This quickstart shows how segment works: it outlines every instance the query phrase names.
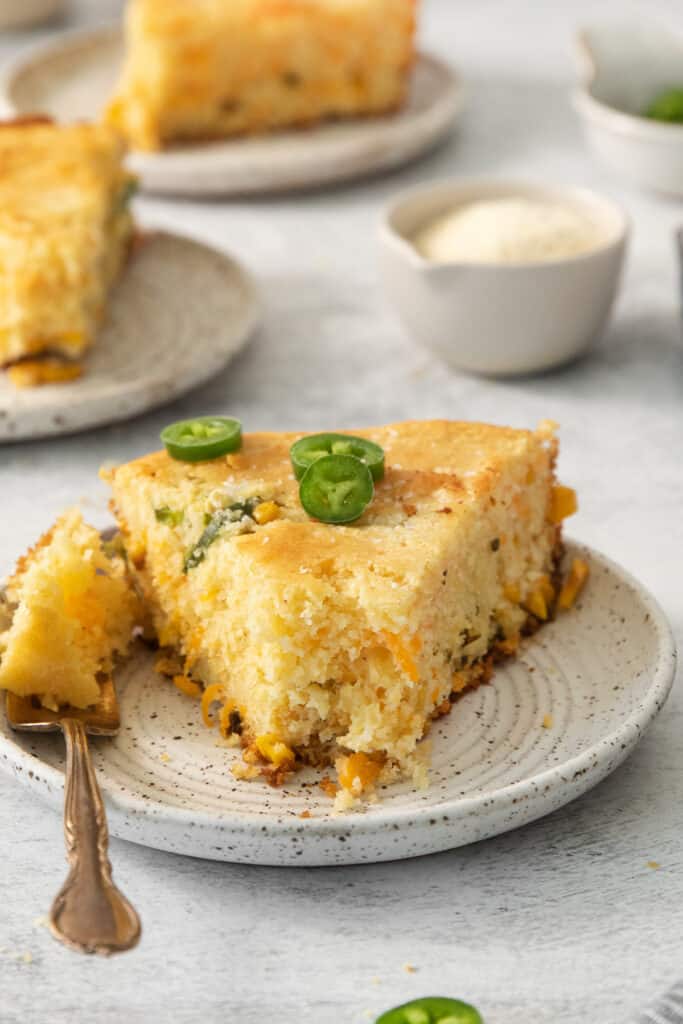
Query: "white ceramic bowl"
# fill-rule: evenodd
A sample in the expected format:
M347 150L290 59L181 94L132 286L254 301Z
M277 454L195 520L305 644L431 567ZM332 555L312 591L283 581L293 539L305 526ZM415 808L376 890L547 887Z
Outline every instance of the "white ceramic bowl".
M504 376L546 370L572 360L587 350L603 331L617 292L629 231L629 220L617 205L583 189L555 188L509 181L448 181L421 187L399 196L387 206L380 225L381 267L386 292L409 333L454 366L475 373ZM431 262L422 257L411 241L421 227L453 207L474 201L504 197L519 197L572 204L589 210L605 227L605 245L569 259L530 263L508 264Z
M581 83L574 93L574 105L580 117L588 143L602 161L643 187L677 196L683 196L683 125L663 123L644 117L643 112L657 95L665 89L683 85L683 38L652 25L595 26L583 29L577 38L577 53Z
M62 13L65 7L65 0L0 0L0 30L28 27Z

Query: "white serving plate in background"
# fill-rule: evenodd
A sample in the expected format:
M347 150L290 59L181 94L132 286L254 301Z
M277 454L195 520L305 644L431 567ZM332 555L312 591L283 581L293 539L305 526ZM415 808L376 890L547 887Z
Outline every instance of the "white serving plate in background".
M249 275L234 259L195 241L163 232L151 232L134 251L108 303L106 319L91 350L84 356L84 376L71 382L17 390L0 370L0 442L67 434L128 418L169 402L211 378L246 344L258 321L259 307L255 287Z
M0 0L0 30L16 29L30 27L62 13L66 5L66 0Z
M311 128L215 142L179 146L161 153L131 153L129 163L145 188L153 192L191 195L212 194L253 194L319 186L377 172L403 164L434 146L450 132L463 106L463 88L455 71L431 55L419 54L408 100L401 110L388 116L343 120ZM39 47L12 63L0 79L0 106L5 116L44 112L60 120L97 119L114 89L123 57L123 35L119 26L93 31L70 33Z
M382 787L381 800L362 811L333 816L331 800L317 786L321 774L308 769L277 790L261 782L236 782L229 769L239 756L202 725L198 702L185 696L152 670L156 655L141 648L116 677L123 725L117 738L92 741L94 760L106 802L110 831L116 836L154 848L215 860L274 865L328 865L385 861L434 853L506 832L554 811L596 785L628 756L666 700L675 674L675 649L669 625L650 594L620 567L590 549L570 543L567 557L582 556L590 561L591 577L576 607L524 642L518 658L497 667L492 682L464 695L432 729L433 756L429 788L416 791L409 781ZM14 734L0 714L0 766L59 812L63 799L64 745L61 737ZM542 727L545 715L552 715L552 728Z

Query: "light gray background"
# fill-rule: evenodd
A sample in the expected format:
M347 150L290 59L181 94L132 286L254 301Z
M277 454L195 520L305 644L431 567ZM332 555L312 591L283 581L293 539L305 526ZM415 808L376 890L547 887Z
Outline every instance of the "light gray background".
M386 178L307 196L207 204L140 200L137 211L145 223L177 228L235 253L257 274L266 301L265 327L245 354L209 386L157 414L74 438L0 448L0 576L64 507L79 501L93 522L106 523L106 493L95 474L104 460L124 460L153 448L161 425L184 415L226 411L241 417L249 429L350 426L414 417L449 416L528 426L547 416L562 423L561 476L580 490L581 510L570 531L621 562L650 586L682 636L683 473L681 466L683 360L672 230L683 221L682 204L639 194L595 165L585 150L569 102L572 33L585 19L624 17L628 8L618 0L427 0L421 31L424 44L458 65L470 86L467 114L458 137L419 164ZM585 799L516 834L420 861L349 869L281 870L202 863L114 842L111 853L119 881L141 911L146 932L139 950L110 962L83 960L55 945L35 919L44 914L64 872L60 820L5 777L0 779L0 1021L4 1024L207 1022L360 1024L391 1004L432 991L460 995L480 1005L488 1024L595 1021L616 1024L683 971L683 758L681 693L676 690L664 712L627 765ZM551 376L499 384L458 375L419 349L400 330L380 292L375 261L375 221L385 198L408 184L449 175L505 175L591 186L625 204L636 228L629 264L613 326L590 359ZM681 0L641 0L629 9L681 21ZM78 3L70 23L95 22L118 5ZM0 41L0 56L9 57L36 36L18 34Z

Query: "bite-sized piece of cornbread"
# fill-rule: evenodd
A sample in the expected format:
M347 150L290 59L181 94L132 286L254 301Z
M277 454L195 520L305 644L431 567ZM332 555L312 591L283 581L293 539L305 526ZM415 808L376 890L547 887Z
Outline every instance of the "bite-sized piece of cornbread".
M72 510L61 517L56 523L20 561L6 588L6 598L11 616L11 624L0 636L0 687L22 696L38 696L47 708L68 705L84 708L97 702L100 690L97 675L111 669L115 656L126 654L134 626L140 619L140 607L128 577L124 558L109 547L105 550L99 533L83 522L80 512Z
M302 435L265 433L246 435L240 452L192 465L158 452L103 474L113 487L113 507L137 582L152 612L161 644L174 648L185 659L182 679L202 683L205 718L242 737L246 759L278 779L299 761L337 763L342 784L356 794L381 777L419 767L415 749L431 719L451 709L451 696L489 677L494 652L514 654L521 634L553 614L562 515L570 506L568 489L557 491L554 474L557 445L551 423L533 432L467 423L440 421L406 423L355 432L385 448L386 471L364 516L351 526L331 526L309 519L302 507L289 458L290 445Z
M126 22L127 57L117 91L108 108L107 118L137 150L155 150L178 140L219 138L315 122L323 118L380 113L399 107L405 97L410 67L413 62L416 0L193 0L129 0Z
M134 183L122 165L123 148L119 137L108 127L83 124L66 126L38 120L0 123L0 366L41 354L77 357L92 343L105 311L106 298L126 259L133 230L129 201ZM30 382L28 377L21 377L21 383Z

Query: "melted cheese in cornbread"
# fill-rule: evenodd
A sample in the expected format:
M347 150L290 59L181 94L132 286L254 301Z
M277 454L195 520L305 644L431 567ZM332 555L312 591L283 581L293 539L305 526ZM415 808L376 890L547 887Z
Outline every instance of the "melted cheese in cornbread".
M48 351L70 357L81 354L91 343L103 315L107 294L125 259L132 232L132 222L125 198L130 179L122 165L123 146L110 128L91 125L60 126L49 123L29 122L0 125L0 365Z
M109 671L115 655L125 653L129 645L133 626L139 615L139 606L127 579L124 560L119 556L105 554L99 533L84 523L79 512L75 510L65 514L22 560L7 587L7 598L13 613L10 626L0 637L0 687L23 696L36 695L50 708L65 704L83 708L97 702L99 695L98 673Z
M161 643L176 648L185 658L186 672L219 694L225 708L238 711L246 740L255 740L259 752L285 749L322 762L342 752L365 752L406 769L431 717L443 711L449 696L480 678L487 654L496 643L512 651L531 610L539 621L548 616L559 535L554 469L556 445L551 424L530 432L466 423L440 421L402 424L355 432L384 446L387 471L363 517L351 526L328 526L309 519L300 504L288 452L298 434L247 434L241 451L207 463L187 464L159 452L105 473L114 493L114 508L138 582L152 610ZM197 543L216 512L249 499L262 503L270 512L229 523L204 550Z
M397 107L404 99L413 52L416 0L193 0L130 0L127 16L127 57L121 82L107 114L109 120L137 149L157 149L174 140L228 136L317 121L322 118L377 113Z

